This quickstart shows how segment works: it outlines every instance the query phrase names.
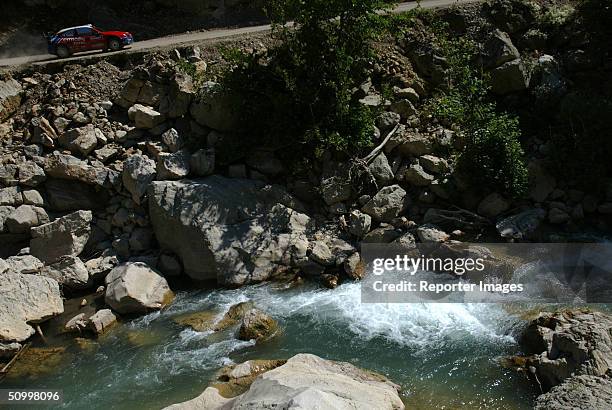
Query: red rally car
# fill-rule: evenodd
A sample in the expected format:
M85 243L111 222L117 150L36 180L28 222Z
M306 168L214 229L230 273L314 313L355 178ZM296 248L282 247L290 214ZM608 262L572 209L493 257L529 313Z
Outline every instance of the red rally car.
M48 46L48 53L56 55L61 58L69 57L73 53L96 50L105 50L117 51L128 45L132 44L134 40L132 34L128 32L116 31L104 31L97 28L92 25L84 25L82 26L72 27L63 29L55 34L47 36Z

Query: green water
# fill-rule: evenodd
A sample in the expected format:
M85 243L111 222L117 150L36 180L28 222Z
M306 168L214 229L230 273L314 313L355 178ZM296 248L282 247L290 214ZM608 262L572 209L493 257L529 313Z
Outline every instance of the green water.
M519 351L514 335L522 322L499 305L423 304L361 304L359 284L346 284L332 291L305 287L285 292L265 285L232 290L181 293L169 309L125 323L85 349L72 345L51 372L35 375L8 376L0 387L63 389L65 402L61 409L156 409L195 397L202 392L223 365L258 358L265 359L288 358L297 353L308 352L330 359L346 361L384 374L403 387L403 397L409 408L465 408L518 409L529 408L536 393L523 376L500 366L499 358ZM234 339L231 331L219 334L201 333L180 327L171 319L179 314L217 308L221 314L233 304L251 299L260 308L279 320L285 330L273 340L259 346Z

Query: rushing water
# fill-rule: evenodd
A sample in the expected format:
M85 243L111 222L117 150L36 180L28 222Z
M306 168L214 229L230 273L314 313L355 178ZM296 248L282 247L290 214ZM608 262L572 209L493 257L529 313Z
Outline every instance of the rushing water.
M240 289L181 293L169 309L134 320L116 328L87 348L71 347L51 373L7 378L0 387L41 388L63 388L65 401L63 409L153 409L192 398L202 392L223 365L255 358L269 359L288 358L297 353L308 352L330 359L346 361L386 375L403 388L403 397L409 408L493 408L514 409L529 408L535 393L523 376L501 366L498 359L519 349L512 333L519 320L499 305L475 304L361 304L359 284L345 284L332 291L305 287L292 290L280 290L268 285L253 286ZM171 320L180 314L218 308L220 315L233 304L251 299L257 306L279 320L285 330L274 339L258 346L253 343L236 340L231 331L214 334L185 329Z

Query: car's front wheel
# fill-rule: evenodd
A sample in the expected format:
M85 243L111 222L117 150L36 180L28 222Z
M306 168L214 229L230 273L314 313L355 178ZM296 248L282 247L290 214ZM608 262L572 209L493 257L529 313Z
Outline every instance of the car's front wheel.
M66 58L70 56L71 54L70 50L65 46L61 45L57 47L56 52L57 56L61 58Z
M112 38L108 40L108 48L112 51L117 51L121 49L122 47L121 42L116 38Z

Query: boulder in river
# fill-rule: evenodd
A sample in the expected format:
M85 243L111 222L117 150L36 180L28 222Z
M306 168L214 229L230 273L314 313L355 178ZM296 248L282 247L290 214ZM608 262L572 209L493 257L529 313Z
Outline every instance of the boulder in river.
M64 308L58 284L54 279L36 275L7 272L2 274L0 284L0 342L21 342L33 335L35 331L31 324L42 322L63 312Z
M105 301L112 309L121 314L145 313L149 311L160 309L172 301L174 295L165 279L159 274L144 263L140 262L130 262L116 267L106 276L105 280L106 286Z
M238 339L243 340L251 340L253 339L258 341L270 338L278 331L278 323L271 317L258 309L252 309L245 313L238 331Z
M224 398L215 387L209 387L199 396L192 400L166 407L166 410L209 409L269 409L273 408L328 409L376 409L380 410L405 408L398 394L399 387L381 375L360 369L348 363L329 361L311 354L298 354L279 367L261 374L256 378L247 392L234 398Z

